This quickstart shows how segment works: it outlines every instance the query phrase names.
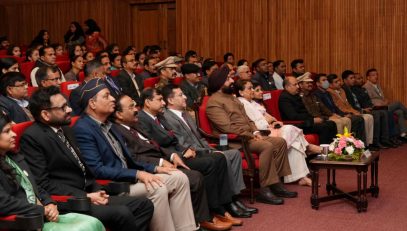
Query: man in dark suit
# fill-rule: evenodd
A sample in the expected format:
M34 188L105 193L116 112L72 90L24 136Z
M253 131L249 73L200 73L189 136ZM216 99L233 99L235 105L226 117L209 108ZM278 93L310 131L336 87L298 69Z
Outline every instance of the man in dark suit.
M31 98L30 105L30 110L34 117L36 122L25 131L21 139L20 149L30 166L37 184L49 193L56 195L69 195L81 198L88 197L91 201L91 207L87 214L96 217L108 227L120 230L148 230L150 221L154 210L153 205L149 200L143 197L138 198L132 197L124 197L109 196L96 182L93 174L82 158L80 151L77 147L72 131L69 126L71 119L70 115L71 109L68 105L66 100L57 87L42 88L35 92ZM63 211L69 209L62 204L58 207Z
M104 72L104 74L101 78L103 79L104 83L109 90L111 95L115 98L118 98L122 91L121 87L118 85L115 79L116 78L112 78L111 73L111 66L109 57L106 55L101 55L97 60L102 64Z
M228 211L235 217L250 217L250 213L256 213L257 209L246 207L243 203L238 200L237 196L245 187L242 170L242 158L239 150L235 149L228 150L221 152L211 147L203 137L199 133L198 129L194 120L185 109L186 109L186 97L181 89L173 85L168 85L162 89L162 93L167 106L167 110L165 110L163 114L171 129L174 133L181 145L193 147L197 152L207 152L213 155L222 154L226 157L228 169L229 180L233 194L234 194L232 205L232 209Z
M97 178L121 181L130 182L130 196L141 196L146 195L154 204L154 212L150 228L153 230L166 230L170 231L181 230L187 231L196 229L190 195L188 178L180 171L176 169L163 166L156 166L151 164L140 162L135 162L131 157L119 133L112 127L112 123L106 119L114 112L115 101L101 79L95 78L86 83L81 92L81 104L84 108L84 114L74 126L75 136L84 159Z
M196 221L199 222L201 227L210 230L226 230L231 227L231 223L224 223L215 217L211 217L209 212L205 189L203 185L203 177L201 173L197 171L189 169L178 155L171 150L159 146L158 143L150 139L148 134L147 134L138 126L138 120L137 116L138 110L134 101L128 96L122 95L116 103L116 106L114 116L115 124L113 125L122 135L131 154L133 159L150 163L159 166L164 166L179 169L187 175L190 183L190 187L192 202L194 208Z
M196 152L194 148L186 147L180 144L173 132L168 128L170 127L162 115L165 103L161 94L158 89L145 89L142 94L142 105L143 110L138 113L139 124L147 134L156 141L160 146L171 149L176 153L189 168L201 172L204 176L205 187L212 190L207 190L208 201L210 210L220 219L231 223L235 225L241 225L242 221L231 216L225 209L231 205L233 192L230 189L229 178L228 180L226 158L222 155L209 155L209 153Z
M118 84L122 89L122 93L127 95L131 97L132 99L138 103L139 103L141 91L142 91L144 87L143 84L143 79L136 76L134 72L137 67L137 65L134 54L127 54L129 55L124 55L121 60L121 61L123 68L120 72L118 76L116 76L116 80Z
M269 72L268 69L267 62L265 59L261 58L252 63L252 67L256 72L254 76L252 78L252 82L255 83L259 84L261 86L262 90L266 91L275 90L276 88L273 77L272 76Z
M32 116L30 112L27 108L30 103L26 100L27 94L27 83L24 76L19 72L10 72L3 75L0 81L0 93L1 91L0 100L0 107L10 118L13 122L18 123L33 120Z
M200 81L200 69L197 65L193 64L184 64L181 68L183 76L184 74L185 79L181 82L180 87L182 91L187 98L187 108L189 109L193 108L194 104L194 103L199 102L201 97L205 92L205 85L201 82Z
M305 134L312 133L316 133L319 135L320 143L325 144L331 143L336 135L337 130L336 125L333 121L325 120L320 117L314 117L310 114L308 112L299 94L299 87L297 79L291 76L285 78L283 82L283 86L285 90L281 94L279 100L279 107L281 114L282 120L301 120L305 122L298 127L302 128Z

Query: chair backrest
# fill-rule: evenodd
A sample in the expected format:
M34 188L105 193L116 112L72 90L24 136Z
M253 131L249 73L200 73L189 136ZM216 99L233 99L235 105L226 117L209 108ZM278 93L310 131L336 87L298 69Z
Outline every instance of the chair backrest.
M144 88L151 87L152 89L155 85L156 84L159 82L159 77L154 77L146 79L144 81Z
M80 84L80 82L76 81L68 81L61 83L60 87L61 91L61 93L68 97L68 99L70 95L72 90L73 90L79 86Z
M213 131L208 118L206 114L206 109L207 103L209 99L209 96L204 96L201 104L198 108L197 118L198 127L200 127L204 132L208 134L212 134Z
M19 143L22 135L27 128L33 124L33 121L28 121L26 122L19 123L17 124L13 124L11 128L14 133L16 133L15 144L15 149L13 150L17 151L19 148Z
M38 89L38 87L28 86L27 93L28 97L30 98L34 92Z
M112 70L111 72L111 76L114 77L118 76L121 70Z
M136 75L141 73L145 70L142 68L137 68L135 71L135 73Z
M18 57L10 55L0 55L0 58L13 58L20 64L24 62L25 62L25 55L24 57L22 56L23 57Z
M56 57L56 62L68 61L69 63L70 59L69 61L69 56L67 55L59 55L57 56Z
M25 76L26 82L30 84L31 86L31 78L30 76L31 72L35 65L35 62L25 62L21 64L20 65L20 69L21 73Z
M84 71L80 71L78 76L80 84L81 83L84 81L85 77Z
M184 77L177 77L173 80L173 84L179 86L184 79Z
M59 68L61 69L62 73L64 73L64 74L68 72L70 70L71 66L70 62L68 61L57 61L56 63Z
M281 121L281 117L279 109L279 103L278 105L279 99L279 98L283 90L275 90L271 91L264 91L263 94L263 102L266 108L267 112L276 118L277 120Z

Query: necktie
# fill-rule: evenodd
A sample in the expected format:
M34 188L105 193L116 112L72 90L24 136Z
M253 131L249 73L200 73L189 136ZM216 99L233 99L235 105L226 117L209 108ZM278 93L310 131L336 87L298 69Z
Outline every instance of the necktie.
M33 189L32 185L24 171L11 159L6 155L5 158L5 160L11 168L15 169L15 170L17 174L16 178L20 185L24 190L26 194L27 200L29 203L34 204L35 204L36 200L36 196Z
M119 95L120 94L120 90L114 82L109 76L106 76L106 80L110 86L114 89L115 93Z
M64 134L62 129L58 129L57 134L58 136L61 140L66 146L70 151L73 156L76 160L82 171L86 182L86 171L85 167L83 163L80 159L74 148L73 148L69 142L66 138Z
M130 131L134 138L135 137L137 139L138 139L142 140L140 137L138 133L135 129L131 128L130 127ZM149 140L151 139L147 140L143 140L144 141L149 143L155 146L156 149L160 150L160 147L158 143L153 140Z

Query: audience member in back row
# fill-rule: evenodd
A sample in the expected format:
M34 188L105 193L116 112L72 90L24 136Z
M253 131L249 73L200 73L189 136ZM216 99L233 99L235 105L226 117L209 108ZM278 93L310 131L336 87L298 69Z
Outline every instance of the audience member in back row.
M38 84L39 82L39 88L45 88L51 86L53 86L60 87L61 81L61 75L58 68L54 67L43 66L38 69L35 76L37 81Z
M68 30L64 36L64 40L66 48L69 52L72 48L70 48L76 45L82 45L85 41L85 35L82 28L78 22L74 21L70 23L70 25Z
M84 23L85 23L85 42L87 50L95 54L103 50L108 46L107 42L101 34L101 30L99 26L97 24L95 20L91 19L87 19Z
M28 109L29 103L27 100L27 89L28 84L22 74L18 72L9 72L2 76L0 83L0 109L5 112L8 116L13 122L18 123L33 120L31 113Z
M226 159L224 155L212 155L208 153L196 151L193 147L181 145L176 137L170 127L169 122L165 120L162 114L164 109L165 103L159 90L150 88L145 88L142 94L142 106L143 110L138 113L139 123L142 129L162 147L172 150L178 157L183 159L179 162L186 164L187 168L198 171L204 175L204 181L210 209L219 220L236 225L242 225L242 221L235 218L228 213L226 209L230 208L232 201L232 193L229 182Z
M332 121L330 121L320 117L315 117L310 114L309 113L306 108L299 93L299 87L297 79L294 77L290 76L285 78L283 82L284 90L281 94L279 98L279 109L283 120L300 120L304 122L298 127L302 128L305 134L313 133L317 133L321 144L330 144L336 136L337 132L336 124Z
M224 53L223 59L224 63L227 63L233 66L235 66L235 61L233 53L229 52L228 51L225 55Z
M39 58L39 51L37 49L33 48L28 48L26 51L26 58L25 62L36 62Z
M159 81L155 86L155 88L160 89L169 84L176 78L176 70L177 64L175 64L175 56L171 56L160 62L155 65L157 69L160 80Z
M51 45L49 33L47 30L43 29L42 30L41 29L35 38L34 38L29 46L29 47L33 47L38 45L42 45L44 47L50 46Z
M272 75L270 74L268 70L267 61L263 58L262 58L253 62L252 67L252 69L256 71L256 73L252 78L252 82L255 83L259 84L264 91L266 91L275 90L276 88Z
M8 72L19 72L19 65L16 59L11 57L7 57L5 58L0 58L0 69L1 71L0 76L1 76Z
M10 44L8 39L7 36L0 36L0 50L7 50Z
M111 73L111 71L110 66L111 68L110 61L108 55L101 55L96 59L98 62L102 64L103 68L104 75L101 78L103 79L104 83L109 90L111 94L114 98L118 98L122 91L122 88L117 84L116 80L112 78Z
M194 103L199 103L201 99L202 96L206 94L206 89L205 85L201 83L200 78L200 69L197 65L193 64L184 64L182 67L182 72L184 76L185 77L183 81L181 82L180 87L182 89L183 93L187 98L186 102L187 104L187 109L192 111L194 107Z
M10 45L8 49L7 50L7 55L17 57L21 57L21 48L19 46L15 45Z
M238 76L240 80L244 80L251 81L252 76L252 72L250 70L249 66L245 65L240 65L240 67L239 65L237 69L236 73L237 71L237 76Z
M84 161L75 141L72 129L68 126L71 122L71 118L70 114L71 110L65 98L56 87L49 87L37 90L32 96L30 102L30 109L36 121L33 125L26 129L21 138L20 145L20 150L25 157L33 173L36 183L49 193L53 195L66 195L81 198L89 197L91 202L90 210L86 213L99 219L107 228L117 230L148 230L154 208L152 203L144 197L110 196L96 182L93 174ZM62 203L58 203L58 208L63 212L69 212L69 207Z
M281 90L285 89L283 87L283 80L285 79L286 69L286 65L284 61L282 60L277 60L273 62L273 68L274 72L272 76L273 76L273 78L276 88Z
M180 171L174 168L159 166L143 162L137 162L133 160L118 130L112 126L111 122L106 119L114 112L115 100L100 78L96 78L87 82L81 89L81 104L85 113L77 122L73 127L80 151L85 161L97 178L131 183L129 196L146 196L154 203L154 212L150 226L151 230L188 231L196 228L190 195L188 178Z
M186 96L180 88L174 85L170 85L163 88L162 92L164 100L166 103L167 108L163 114L171 129L177 138L179 143L184 146L190 146L198 152L210 153L212 155L222 155L226 156L229 181L233 195L231 205L228 211L233 217L251 217L251 213L257 213L257 209L246 207L243 203L238 200L238 196L245 187L242 171L242 158L239 150L235 149L231 149L223 151L219 151L211 147L203 137L199 133L196 123L186 110Z
M66 81L62 72L56 64L56 57L55 52L53 48L49 46L44 46L46 47L41 47L39 50L40 59L38 59L35 63L35 65L30 75L31 81L32 86L37 87L39 86L36 79L36 73L40 67L46 66L49 67L54 67L58 69L60 73L61 77L60 82L65 82Z
M161 166L176 168L183 172L188 177L190 186L191 197L195 215L195 220L203 228L211 230L225 230L231 227L230 223L225 223L221 222L216 218L212 218L209 211L205 188L203 185L203 177L201 173L197 171L188 169L179 156L171 150L159 146L156 141L149 138L149 135L138 126L138 119L137 117L138 111L136 103L128 96L122 95L116 103L116 110L114 114L114 119L116 123L113 126L123 135L126 145L131 153L133 159L137 161L141 161Z
M398 118L399 134L399 139L407 143L407 126L405 121L407 117L407 108L399 101L390 102L384 95L383 91L379 85L378 78L378 73L376 69L369 69L366 74L367 80L363 86L367 91L368 94L371 99L374 106L388 106L389 111L396 114Z
M347 99L345 91L341 88L341 79L335 74L331 74L327 76L330 86L327 90L331 96L336 106L342 111L349 114L363 117L365 125L365 130L366 140L364 140L366 147L367 147L373 143L373 137L374 125L373 116L369 114L362 113L352 108ZM376 149L373 145L372 149Z
M83 70L84 66L84 60L82 56L78 55L71 57L70 61L72 66L71 70L66 73L65 72L65 77L66 81L78 81L79 79L79 72Z
M223 67L215 72L209 77L209 92L213 94L209 99L207 104L206 111L208 118L212 125L214 134L218 135L222 133L232 133L249 138L249 150L259 154L259 179L261 188L257 197L257 201L270 204L283 204L284 200L280 197L286 197L288 198L297 197L297 193L287 191L280 182L280 177L291 175L287 154L287 145L283 138L277 137L262 136L260 132L247 115L241 102L233 96L233 72L226 67Z
M321 147L308 143L305 139L301 129L292 125L283 125L282 121L278 121L273 117L267 113L265 108L254 100L261 100L262 98L262 93L261 88L255 88L260 91L254 92L253 85L250 81L244 80L238 80L235 85L236 94L239 100L243 105L247 115L255 124L258 130L270 130L270 137L283 137L287 144L288 154L288 158L292 174L284 177L284 182L289 183L297 181L299 185L311 186L311 180L306 176L310 173L305 160L307 156L306 152L313 153L321 153ZM259 97L256 99L255 96Z
M365 102L360 101L355 93L356 88L355 87L355 76L354 71L346 70L342 73L342 77L344 84L342 87L345 92L347 100L354 109L362 113L367 113L373 115L374 127L373 142L372 147L378 149L376 148L380 148L386 149L392 147L397 147L397 145L390 142L389 130L388 121L388 110L373 110L373 108L367 105L369 101L371 102L370 98Z
M301 76L301 75L305 74L305 69L304 60L302 59L296 59L291 62L292 74L292 76L297 77Z
M146 79L154 77L157 77L157 70L155 65L157 64L157 60L154 58L148 57L147 56L142 64L144 67L144 71L137 75L137 78L145 80Z
M114 77L118 85L122 89L122 93L129 96L130 97L136 102L140 105L140 99L141 93L144 87L143 80L140 76L135 76L137 75L133 72L136 70L137 66L137 62L134 54L128 54L122 56L121 63L123 67L118 76Z
M207 87L208 87L208 79L211 74L216 70L219 68L219 67L215 61L211 59L206 59L203 63L202 68L202 72L203 74L201 82Z

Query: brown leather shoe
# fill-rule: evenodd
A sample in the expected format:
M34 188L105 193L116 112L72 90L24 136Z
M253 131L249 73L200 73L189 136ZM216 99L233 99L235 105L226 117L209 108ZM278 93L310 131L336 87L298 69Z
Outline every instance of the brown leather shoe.
M243 223L243 221L236 218L231 215L227 212L225 212L224 216L218 215L220 214L217 214L213 215L221 221L224 222L228 222L232 224L234 226L241 226Z
M217 218L215 216L212 221L213 222L205 221L200 223L200 227L206 229L206 230L221 231L227 230L231 229L232 225L231 223L227 222L223 222Z

